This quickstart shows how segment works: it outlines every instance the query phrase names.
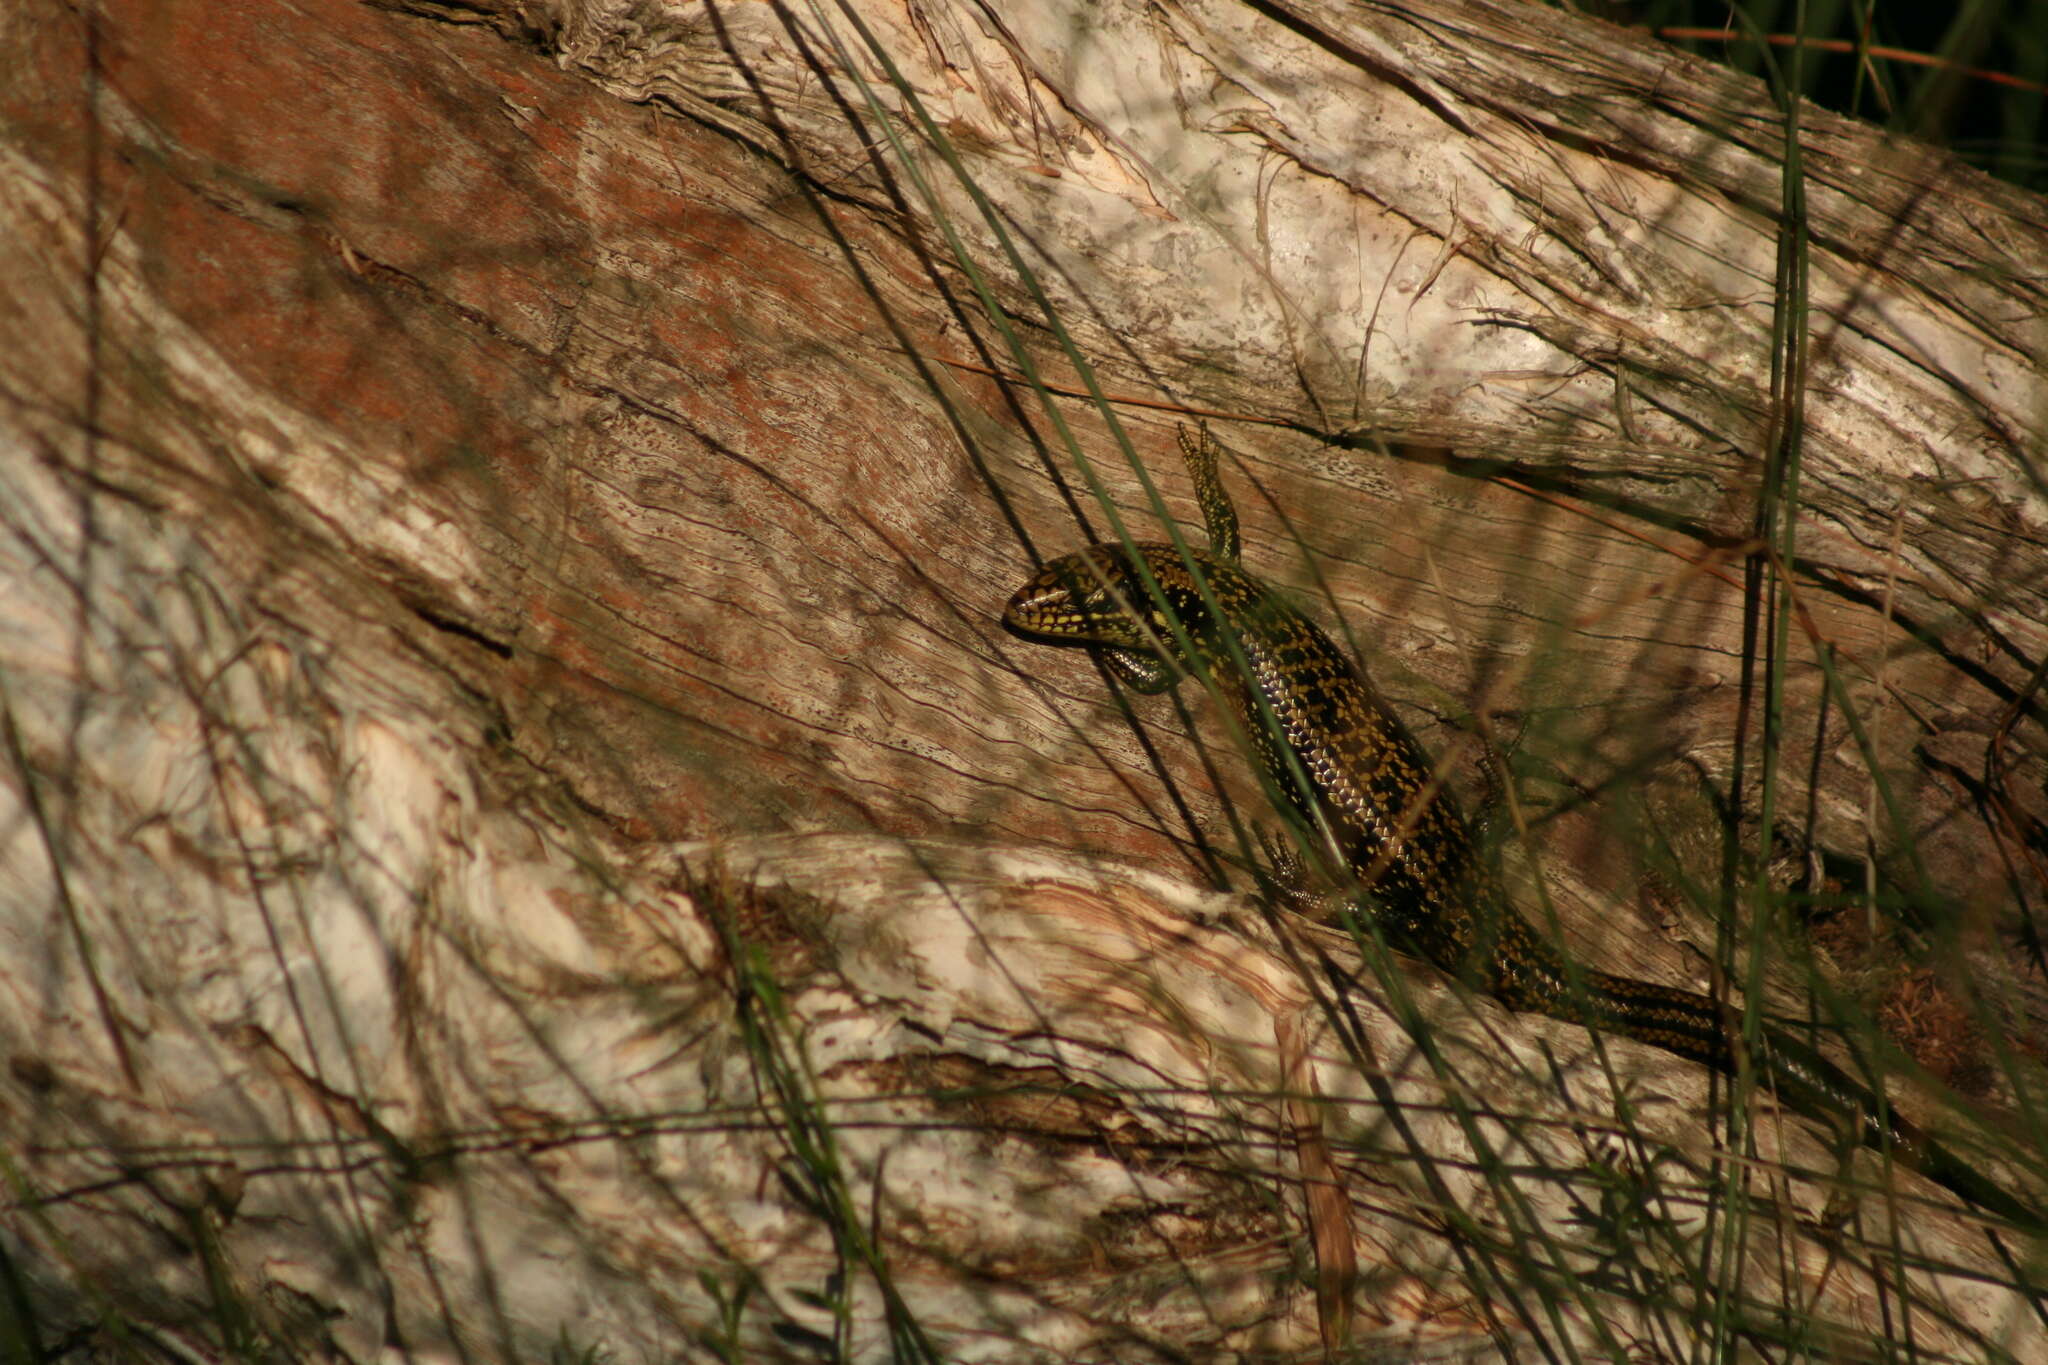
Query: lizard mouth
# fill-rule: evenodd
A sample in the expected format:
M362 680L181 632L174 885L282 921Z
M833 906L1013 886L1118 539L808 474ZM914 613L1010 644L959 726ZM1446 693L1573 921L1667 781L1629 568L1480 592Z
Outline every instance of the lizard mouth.
M1104 643L1104 627L1111 624L1090 600L1105 597L1101 585L1107 581L1106 566L1098 565L1091 553L1086 551L1050 562L1014 593L1003 610L1003 623L1015 631L1064 643Z
M1072 593L1062 585L1033 580L1011 598L1002 615L1003 624L1013 631L1029 636L1064 643L1082 643L1090 633L1088 617L1076 606Z

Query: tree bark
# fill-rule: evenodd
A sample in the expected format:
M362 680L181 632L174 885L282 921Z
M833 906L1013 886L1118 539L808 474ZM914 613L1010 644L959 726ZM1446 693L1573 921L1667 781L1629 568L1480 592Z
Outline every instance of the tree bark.
M2045 1336L2005 1251L1936 1190L1759 1099L1754 1161L1728 1159L1711 1079L1660 1051L1500 1010L1410 960L1370 972L1348 940L1234 895L1232 825L1268 817L1199 699L1121 704L1086 657L1005 636L999 606L1036 562L1106 534L1048 411L1067 421L1122 516L1156 526L1137 474L1086 402L1031 393L963 255L1056 389L1079 389L1054 320L1089 363L1174 516L1199 525L1170 433L1190 410L1215 417L1255 571L1303 589L1438 751L1470 755L1466 717L1519 731L1520 875L1582 961L1703 989L1728 940L1719 811L1760 819L1759 720L1738 749L1760 474L1789 409L1771 395L1784 121L1756 84L1628 33L1547 9L1489 5L756 6L403 1L362 7L33 2L0 15L0 468L0 1110L10 1202L0 1269L17 1341L128 1356L787 1358L1185 1359L1326 1349L1684 1355L1691 1336L2028 1358ZM1802 113L1811 344L1772 828L1748 836L1786 885L1911 906L1920 983L1971 977L1990 1103L2018 1110L2048 1010L2027 907L2039 898L2048 592L2042 464L2048 205L1919 147L1809 108ZM1762 968L1774 1009L1797 1012L1813 983L1775 958Z

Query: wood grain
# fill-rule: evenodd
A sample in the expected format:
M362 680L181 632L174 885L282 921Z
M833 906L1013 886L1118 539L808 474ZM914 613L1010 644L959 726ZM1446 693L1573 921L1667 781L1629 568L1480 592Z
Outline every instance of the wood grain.
M1321 1156L1350 1176L1358 1343L1654 1342L1704 1309L1674 1260L1649 1306L1602 1286L1546 1324L1507 1315L1442 1201L1603 1256L1582 1220L1604 1171L1671 1168L1679 1227L1712 1159L1705 1080L1653 1052L1607 1045L1644 1140L1613 1137L1611 1078L1585 1034L1468 1002L1408 963L1474 1097L1535 1122L1476 1129L1528 1159L1524 1210L1472 1171L1472 1140L1380 994L1358 996L1375 1066L1316 1032L1312 1107L1275 1060L1276 1026L1322 1029L1288 945L1243 902L1208 899L1261 802L1196 698L1120 704L1087 659L1003 634L999 604L1037 561L1100 536L1104 522L1035 397L974 370L1017 367L816 16L771 6L36 4L0 16L0 593L0 693L14 735L4 809L5 1125L23 1179L21 1253L50 1322L83 1323L108 1285L132 1320L225 1357L200 1245L219 1245L263 1338L532 1358L570 1321L626 1358L716 1329L707 1265L759 1290L745 1341L796 1359L834 1329L813 1302L844 1269L789 1187L760 1080L742 1062L719 915L739 905L791 981L797 1025L831 1103L881 1116L847 1140L868 1193L901 1201L890 1255L948 1338L1089 1358L1315 1347L1320 1338L1286 1109L1322 1113ZM1586 961L1704 985L1744 641L1740 578L1766 429L1780 123L1758 88L1643 39L1528 6L1241 8L1220 2L981 11L857 5L1004 219L1109 392L1221 413L1251 567L1307 595L1437 751L1468 755L1472 711L1516 733L1529 832L1508 853ZM1813 343L1775 877L1781 885L1917 899L1927 970L1986 987L1979 1028L2036 1049L2048 996L2025 942L2042 853L2043 706L2029 682L2048 645L2040 460L2042 204L1918 146L1809 110ZM1971 1221L1906 1205L1925 1273L1881 1255L1891 1214L1854 1169L1852 1233L1757 1220L1758 1304L1803 1298L1851 1341L1907 1298L1928 1349L2025 1351L2037 1329ZM1046 373L1073 384L1042 313L929 143L900 118L921 173ZM1198 527L1165 409L1125 405L1119 417L1183 527ZM1155 535L1140 483L1096 414L1057 399L1120 513ZM1826 1145L1790 1122L1762 1145L1802 1169L1785 1206L1812 1216L1836 1177ZM1893 819L1801 632L1811 620L1881 761ZM1431 1187L1367 1076L1392 1084L1448 1183ZM1805 973L1772 966L1773 1000L1797 1010Z

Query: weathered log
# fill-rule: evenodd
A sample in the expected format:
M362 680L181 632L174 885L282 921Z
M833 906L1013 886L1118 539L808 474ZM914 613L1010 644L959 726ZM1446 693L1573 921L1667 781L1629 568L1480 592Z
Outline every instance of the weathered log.
M1412 962L1382 978L1343 940L1215 890L1260 799L1202 710L1141 701L1134 726L1087 660L1006 637L995 611L1034 561L1102 534L1070 460L950 252L949 224L1056 383L1077 385L1033 296L851 19L858 12L993 205L1103 386L1118 397L1260 420L1226 428L1252 564L1306 588L1439 750L1470 751L1453 719L1516 712L1533 830L1516 852L1576 952L1602 967L1706 984L1720 831L1744 649L1741 577L1766 443L1782 121L1753 82L1573 15L1509 6L1032 5L1026 14L913 6L48 4L0 15L0 879L6 1308L22 1342L244 1356L820 1355L1136 1359L1308 1350L1333 1336L1405 1350L1666 1349L1699 1331L1857 1353L1910 1317L1916 1349L2027 1358L2044 1333L1977 1219L1763 1102L1754 1157L1726 1153L1708 1078L1657 1052L1475 1002ZM2024 911L2039 889L2042 701L2030 688L2048 642L2040 457L2048 210L1928 149L1806 111L1812 349L1795 584L1881 762L1890 807L1795 633L1776 836L1799 858L1948 919L1916 925L1983 979L1985 1019L2026 1052L2048 1016ZM1138 479L1085 403L1057 400L1122 512L1150 526ZM1196 524L1162 407L1118 407L1174 514ZM1796 1009L1806 978L1772 965L1773 1005ZM1734 1185L1753 1210L1725 1241Z

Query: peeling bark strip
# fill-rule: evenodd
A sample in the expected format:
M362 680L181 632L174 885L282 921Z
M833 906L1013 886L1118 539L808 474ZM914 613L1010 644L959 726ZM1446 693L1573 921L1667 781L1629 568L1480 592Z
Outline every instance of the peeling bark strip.
M1035 401L940 360L1013 367L841 54L863 50L846 10L691 4L29 4L0 16L0 1032L10 1337L39 1349L455 1359L886 1356L915 1330L958 1359L1182 1359L1320 1349L1327 1337L1382 1350L1679 1355L1710 1320L1752 1347L2037 1359L2044 1334L1973 1223L1759 1101L1753 1153L1724 1152L1705 1078L1659 1054L1465 999L1416 967L1319 1006L1358 964L1327 935L1289 945L1246 903L1198 890L1237 810L1259 818L1239 760L1159 705L1131 727L1085 662L1018 647L993 612L1035 556L1098 537ZM1249 415L1248 561L1326 594L1388 691L1432 715L1519 708L1539 870L1565 938L1600 967L1701 986L1713 929L1684 891L1713 881L1741 638L1740 564L1765 428L1780 125L1754 85L1621 32L1536 6L860 5L855 7L1010 226L1107 390ZM2040 890L2043 699L2029 688L2048 646L2040 470L2048 208L1926 149L1807 113L1814 357L1797 581L1903 819L1893 821L1804 642L1789 662L1784 857L1856 891L1931 886L1960 942L1910 978L1988 983L1983 1035L2035 1048L2048 994L2020 939ZM910 135L920 170L1035 346L1043 319L930 146ZM1163 412L1126 418L1177 515L1195 521ZM1068 412L1126 514L1144 501L1099 421ZM1750 1219L1728 1235L1730 1171L1749 1175ZM904 104L864 55L853 66L893 117ZM1772 968L1775 1007L1802 1010L1797 974ZM1434 1068L1399 1021L1414 1011L1447 1065Z

